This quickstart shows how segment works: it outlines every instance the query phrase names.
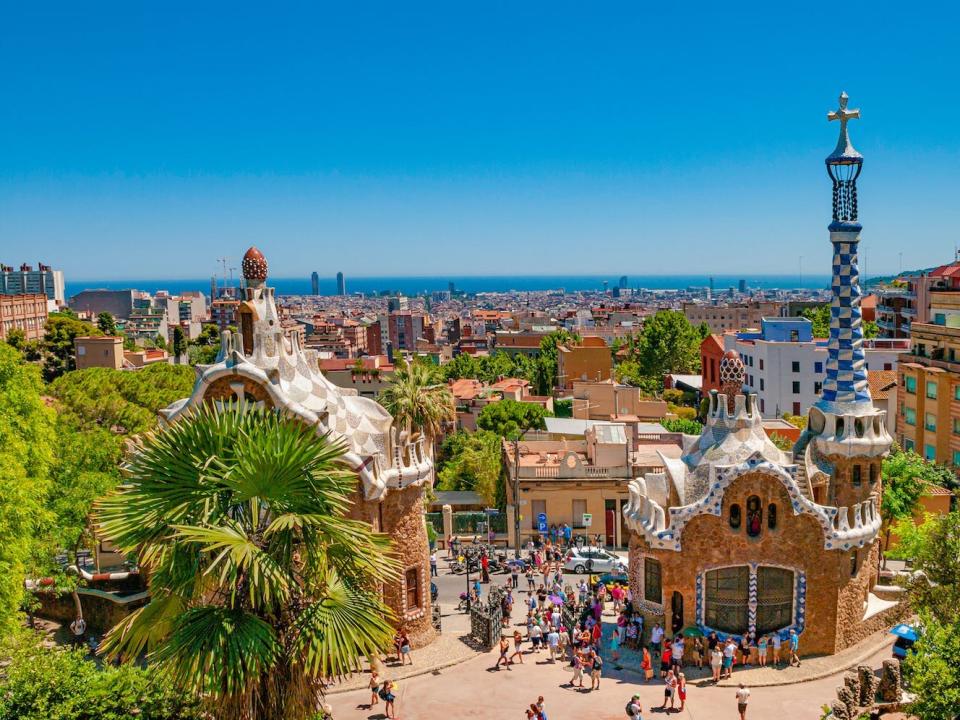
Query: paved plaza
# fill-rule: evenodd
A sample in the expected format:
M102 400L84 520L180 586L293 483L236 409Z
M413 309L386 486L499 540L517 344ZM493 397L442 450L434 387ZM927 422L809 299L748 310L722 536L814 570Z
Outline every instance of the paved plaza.
M413 653L414 665L401 668L388 663L387 677L397 681L396 714L402 720L437 720L441 718L521 718L525 708L543 694L549 720L624 718L624 705L635 692L640 695L645 717L658 716L684 718L738 718L734 692L741 679L753 690L747 718L788 718L792 720L817 720L821 715L821 706L833 700L844 668L863 663L878 668L890 655L891 637L879 634L837 656L805 659L801 667L772 669L750 668L735 671L733 678L716 686L708 680L710 671L687 666L684 670L688 681L687 705L684 712L659 710L663 697L663 684L657 678L645 685L637 671L637 659L623 652L620 671L608 657L600 690L591 692L567 685L571 672L566 663L549 663L546 651L534 654L526 642L523 664L514 664L510 670L493 670L498 652L478 653L463 640L469 629L468 616L455 610L456 598L466 578L449 574L443 560L438 582L445 631L438 641ZM385 718L383 702L369 708L368 674L362 674L333 688L328 700L334 709L335 720L371 720ZM604 615L605 637L612 630L614 615ZM505 582L505 576L494 575L494 582Z

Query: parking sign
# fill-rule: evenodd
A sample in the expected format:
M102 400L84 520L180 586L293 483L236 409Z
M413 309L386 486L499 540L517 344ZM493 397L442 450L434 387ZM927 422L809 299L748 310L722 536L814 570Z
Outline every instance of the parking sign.
M538 527L538 531L543 533L547 532L548 528L547 523L547 517L545 513L539 513L537 517Z

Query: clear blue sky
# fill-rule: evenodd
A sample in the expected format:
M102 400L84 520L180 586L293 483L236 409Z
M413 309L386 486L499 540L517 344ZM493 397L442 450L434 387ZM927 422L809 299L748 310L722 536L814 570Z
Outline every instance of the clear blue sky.
M822 162L836 141L837 128L824 117L844 88L864 117L851 125L854 142L867 158L860 186L866 274L896 271L902 250L904 268L945 263L960 240L960 112L958 8L876 3L729 3L437 2L248 3L244 2L5 3L0 31L0 261L54 262L73 279L206 277L216 270L217 256L238 257L250 243L262 247L276 276L322 275L629 273L794 273L801 254L805 273L829 272L829 184Z

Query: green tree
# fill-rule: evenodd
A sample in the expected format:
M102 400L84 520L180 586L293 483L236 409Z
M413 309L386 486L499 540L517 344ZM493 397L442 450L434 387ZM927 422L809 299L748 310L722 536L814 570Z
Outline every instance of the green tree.
M920 638L902 663L906 687L916 696L909 709L912 713L925 720L953 720L960 705L960 667L956 660L960 651L960 512L954 511L941 517L928 515L921 526L916 526L912 519L905 518L898 523L897 532L901 538L900 549L913 559L913 574L909 587L912 606L919 615Z
M46 356L44 366L44 376L49 382L64 373L76 369L74 339L79 336L99 335L103 334L91 324L78 319L74 313L66 310L49 314L43 341L43 345Z
M22 351L26 343L26 336L24 331L20 328L15 328L8 329L5 339L6 343L15 349Z
M20 353L4 343L0 343L0 569L0 635L8 633L17 625L18 610L24 598L24 578L46 565L49 558L48 548L42 547L39 538L47 534L51 516L46 504L54 444L54 415L41 398L43 388L37 367L25 363Z
M103 334L109 336L114 336L118 335L115 319L111 313L105 311L98 314L97 319L97 329Z
M535 403L520 402L512 399L505 399L487 405L482 409L477 418L477 427L491 432L500 437L511 439L518 439L525 431L533 429L546 429L544 419L547 415L545 408Z
M172 352L175 358L179 358L186 353L187 344L185 335L179 325L174 327L172 345Z
M912 517L918 506L920 498L927 484L928 463L919 455L911 451L905 452L898 450L885 457L882 463L883 490L881 505L881 517L885 526L884 553L889 549L892 526L898 520ZM886 556L884 555L884 568L886 564Z
M390 385L380 393L380 402L393 417L396 424L409 432L423 433L432 442L440 433L444 424L456 419L453 397L438 368L431 363L417 359L409 364L398 358Z
M823 304L812 307L806 308L801 311L801 316L811 321L813 338L828 338L830 333L830 317L831 313L829 304Z
M85 658L85 651L45 647L38 635L28 631L15 633L7 637L0 651L4 661L4 671L0 677L0 720L119 720L129 718L140 720L201 720L202 716L198 701L175 687L172 683L148 670L132 665L99 668Z
M864 338L869 339L877 338L880 333L879 327L875 321L864 321L862 327Z
M674 419L666 419L661 422L662 426L670 432L677 432L692 435L700 435L702 431L702 425L694 420L681 418Z
M565 399L563 400L554 400L554 413L557 418L573 418L573 399Z
M473 434L461 431L450 436L443 444L440 455L442 459L438 465L437 486L439 490L470 490L479 493L488 505L502 506L501 497L505 497L503 487L501 438L493 432L479 430Z
M98 503L96 517L102 533L126 552L139 551L143 563L150 566L150 602L114 627L103 641L107 656L134 660L144 651L158 674L201 699L212 718L253 720L305 720L316 713L325 681L358 671L363 658L383 651L391 642L390 612L373 588L396 577L387 537L371 532L368 524L347 518L358 478L340 459L344 450L299 421L263 409L228 409L219 414L208 407L145 440L143 448L131 458L126 483Z
M699 346L702 339L699 329L692 326L682 312L670 310L662 310L645 320L643 328L635 354L641 374L646 377L660 377L668 373L694 373L700 370Z

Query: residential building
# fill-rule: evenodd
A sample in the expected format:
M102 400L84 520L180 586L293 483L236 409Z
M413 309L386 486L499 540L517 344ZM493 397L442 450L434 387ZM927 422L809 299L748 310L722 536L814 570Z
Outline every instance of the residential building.
M571 526L576 534L599 535L607 547L625 547L628 539L623 512L629 501L629 482L647 472L662 472L668 459L678 459L682 450L676 442L645 441L636 445L630 444L624 424L597 422L587 428L582 439L541 440L503 441L504 466L508 474L506 486L509 518L519 509L521 542L541 534L538 528L538 515L546 514L548 525L565 523ZM513 523L508 520L508 533L513 544ZM515 496L515 478L519 487L519 501Z
M735 350L744 362L746 372L744 389L758 397L759 409L763 417L778 417L784 414L802 415L816 402L822 392L826 376L829 351L827 340L813 339L810 320L799 318L762 318L760 332L726 333L723 337L725 350ZM910 347L908 340L877 339L862 341L867 370L896 370L899 355Z
M170 338L169 332L168 317L165 309L147 308L139 308L135 307L124 325L124 335L136 343L153 342L159 335L165 342Z
M877 291L878 301L876 307L876 321L881 337L886 338L904 338L909 337L910 320L910 291L905 287L883 288Z
M48 314L48 298L45 294L37 293L24 294L0 294L0 340L6 339L10 331L14 329L22 330L26 340L38 340L43 337Z
M547 333L531 332L505 331L498 330L495 334L495 351L502 351L511 357L517 354L521 354L536 358L540 352L540 345L541 341Z
M573 344L557 345L557 386L572 390L575 380L600 382L611 379L613 370L612 354L608 345L600 337L583 337L579 343Z
M573 396L572 401L572 414L574 418L583 419L628 422L627 417L636 418L633 422L659 422L668 416L668 407L665 401L653 399L644 399L639 388L621 384L609 379L601 382L585 381L575 381L572 385Z
M702 392L706 394L720 389L719 366L726 349L723 338L715 333L711 333L701 342L700 349L702 385Z
M898 406L897 400L898 392L898 371L886 370L869 370L867 374L871 397L875 409L885 412L885 424L887 431L892 437L896 435L896 426Z
M401 350L415 351L417 347L417 341L423 338L433 343L435 339L434 334L429 322L429 317L423 314L409 311L396 311L390 313L386 316L387 330L389 340L392 344L394 351Z
M115 319L123 320L129 317L134 306L136 291L132 289L117 290L97 289L87 289L70 298L69 307L77 313L88 313L92 318L103 312L109 312Z
M222 331L231 327L238 327L238 309L240 304L238 300L221 297L211 303L210 309L211 313L211 322L216 325Z
M698 325L705 323L713 333L721 333L759 327L763 317L780 315L782 304L777 302L769 301L752 301L721 304L705 304L684 302L682 308L683 312L691 324Z
M527 380L518 378L504 378L491 385L486 385L478 380L465 378L451 381L449 385L456 407L458 429L473 431L477 430L477 419L485 406L505 399L534 404L544 408L548 413L552 413L554 409L552 396L537 396L530 393L530 384Z
M76 366L77 370L81 370L93 367L103 367L118 370L124 368L124 359L123 338L118 336L77 336L74 341Z
M50 266L40 263L35 271L31 265L22 264L17 271L11 266L0 264L0 295L28 295L41 294L58 307L66 305L64 291L65 285L63 272L59 270L53 270Z
M319 360L319 368L327 379L339 388L355 391L357 395L375 400L390 384L394 367L384 355L375 355L352 359L332 358Z

